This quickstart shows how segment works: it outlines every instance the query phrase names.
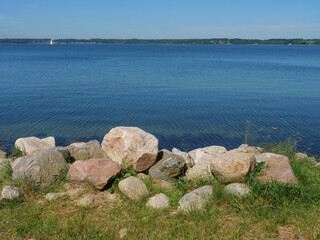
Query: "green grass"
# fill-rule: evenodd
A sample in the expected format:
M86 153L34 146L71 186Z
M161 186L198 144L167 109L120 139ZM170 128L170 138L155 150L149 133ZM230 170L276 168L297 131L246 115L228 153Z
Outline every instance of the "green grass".
M247 177L245 181L252 189L252 194L244 199L236 198L224 194L223 189L224 185L214 179L191 182L181 178L173 182L173 189L164 188L154 183L150 178L142 179L146 184L151 196L162 192L168 196L170 204L169 209L159 210L148 209L145 205L149 197L144 198L138 201L133 201L120 194L117 184L121 179L134 175L134 171L128 170L124 171L114 180L114 184L110 190L120 196L119 200L112 204L105 202L97 203L89 207L76 207L74 201L68 197L49 202L44 201L45 193L62 191L65 178L59 178L50 186L44 189L38 189L26 183L13 183L10 178L10 166L1 177L1 185L11 184L22 188L25 192L25 196L21 199L13 201L0 201L0 239L119 239L119 229L128 228L128 233L124 239L275 239L285 232L292 234L292 238L282 238L286 239L298 238L302 235L307 239L320 239L320 168L315 167L315 163L310 160L298 160L294 158L295 149L293 142L287 141L263 147L267 150L287 155L299 183L294 185L274 183L262 184L256 178L264 165L259 163L254 173ZM179 198L196 188L208 184L213 185L213 196L203 211L194 211L187 213L177 211ZM86 186L86 191L92 194L99 194L90 186Z

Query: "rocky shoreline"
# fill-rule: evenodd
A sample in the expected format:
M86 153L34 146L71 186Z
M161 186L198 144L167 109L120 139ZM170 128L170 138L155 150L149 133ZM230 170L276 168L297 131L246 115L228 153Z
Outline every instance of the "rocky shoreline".
M263 183L276 181L280 183L297 184L298 181L290 165L289 158L283 155L267 152L262 148L243 144L236 149L229 150L221 146L211 146L195 149L189 152L183 152L175 148L170 151L165 149L159 150L158 145L159 141L156 137L136 127L115 127L106 134L101 144L97 140L73 143L66 147L56 146L54 136L41 139L34 137L20 138L16 140L15 147L23 156L16 158L9 158L5 152L0 151L0 166L10 164L12 171L12 179L17 182L26 181L38 187L47 187L59 176L65 174L69 183L79 185L86 183L93 185L99 191L108 193L108 199L116 198L108 190L112 185L116 184L122 194L133 200L138 200L144 197L150 197L145 205L154 208L164 208L169 206L169 201L166 195L162 193L151 196L143 180L145 178L149 178L165 187L172 187L171 183L177 178L183 177L186 181L215 180L225 184L224 191L229 194L240 197L244 197L250 194L250 187L243 183L246 177L254 172L255 168L260 164L264 165L258 177L259 181ZM179 200L179 209L187 211L193 209L201 209L212 195L212 185L206 185L189 192ZM23 193L21 189L9 186L5 186L2 190L1 199L10 199L22 197ZM78 195L82 188L72 188L65 186L66 192L48 193L45 199L52 200L67 195L71 196ZM94 196L86 195L77 201L78 205L85 206L94 202ZM128 170L132 172L131 176L121 179L117 184L114 180ZM310 159L305 153L297 153L295 157L299 159Z

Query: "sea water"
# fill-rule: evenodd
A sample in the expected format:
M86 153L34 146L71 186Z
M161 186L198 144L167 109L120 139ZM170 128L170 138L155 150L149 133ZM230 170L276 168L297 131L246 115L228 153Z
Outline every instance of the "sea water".
M76 141L102 140L103 136L112 128L118 126L137 126L155 135L159 140L159 147L169 149L176 147L186 151L210 145L222 145L229 149L237 147L246 140L252 145L294 138L298 141L299 150L320 155L320 46L212 45L150 45L58 44L52 47L45 44L0 44L0 143L8 148L18 137L36 136L41 137L54 136L58 145L66 145Z

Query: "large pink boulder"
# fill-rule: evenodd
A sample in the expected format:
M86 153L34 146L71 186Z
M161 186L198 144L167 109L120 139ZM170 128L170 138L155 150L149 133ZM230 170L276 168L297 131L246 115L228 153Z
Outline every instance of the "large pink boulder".
M127 168L131 168L138 172L142 172L148 169L155 163L158 152L158 139L154 136L136 127L117 127L112 129L105 136L102 143L102 147L110 159L120 164L125 166Z
M291 167L290 164L288 157L287 157L283 155L270 153L266 153L259 155L259 162L265 162L265 164L266 168L262 169L261 174L258 178L260 181L264 182L268 182L275 181L285 183L297 183L297 180Z
M104 188L109 182L109 181L119 173L122 167L117 163L113 161L107 159L97 158L94 159L84 160L79 160L74 162L70 167L67 175L67 179L71 181L84 182L88 182L93 184L96 188L100 190Z

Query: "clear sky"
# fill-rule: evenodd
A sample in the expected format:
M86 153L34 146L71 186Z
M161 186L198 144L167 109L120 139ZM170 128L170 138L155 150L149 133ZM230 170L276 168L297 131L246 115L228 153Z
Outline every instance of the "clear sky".
M272 38L320 38L320 0L49 0L0 0L0 38L140 38L148 39L153 38L217 38L221 37L236 38L257 38L261 39Z

